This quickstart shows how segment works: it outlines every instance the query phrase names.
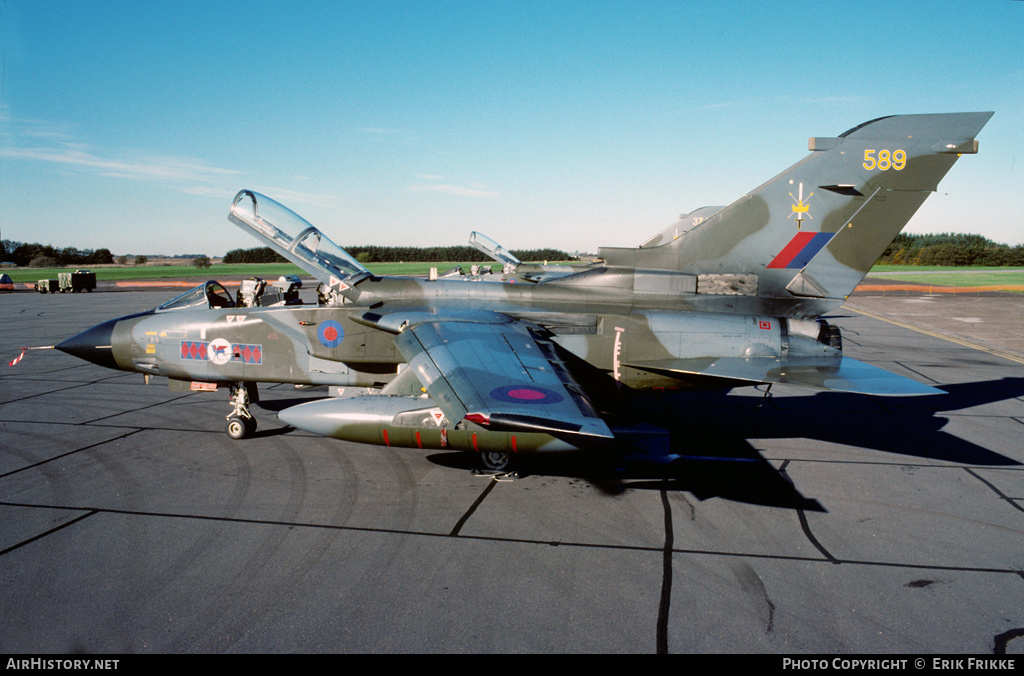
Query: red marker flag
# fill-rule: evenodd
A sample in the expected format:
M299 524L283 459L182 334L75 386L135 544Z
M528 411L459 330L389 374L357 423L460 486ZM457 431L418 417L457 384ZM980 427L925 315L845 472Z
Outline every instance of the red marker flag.
M20 354L16 358L9 362L9 366L13 367L21 361L27 352L28 348L23 348Z

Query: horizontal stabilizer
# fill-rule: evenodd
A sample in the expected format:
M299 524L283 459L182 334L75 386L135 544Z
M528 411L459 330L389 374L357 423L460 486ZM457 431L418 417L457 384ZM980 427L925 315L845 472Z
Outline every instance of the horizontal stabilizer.
M754 384L767 383L786 384L835 391L876 395L899 396L943 394L941 390L845 356L839 360L816 357L780 358L764 357L747 358L724 357L720 358L666 359L624 364L632 367L673 376L696 375Z

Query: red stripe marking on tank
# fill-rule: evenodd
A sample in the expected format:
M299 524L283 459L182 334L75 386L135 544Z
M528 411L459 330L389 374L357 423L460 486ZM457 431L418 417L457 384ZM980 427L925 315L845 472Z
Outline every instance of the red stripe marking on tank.
M383 438L385 445L390 446L390 444L387 430L383 428L382 432Z

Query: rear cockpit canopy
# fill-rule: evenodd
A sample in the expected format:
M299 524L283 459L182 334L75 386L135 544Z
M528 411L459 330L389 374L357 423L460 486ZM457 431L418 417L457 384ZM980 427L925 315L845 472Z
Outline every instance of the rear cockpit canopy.
M510 267L513 271L522 262L494 240L478 232L473 231L470 236L469 244L486 255L503 265L506 270Z

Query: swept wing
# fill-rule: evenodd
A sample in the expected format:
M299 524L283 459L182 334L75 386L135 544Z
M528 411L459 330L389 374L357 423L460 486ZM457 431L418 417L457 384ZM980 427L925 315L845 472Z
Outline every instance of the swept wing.
M430 397L451 421L466 420L496 430L540 431L556 435L612 439L613 435L564 365L557 358L550 344L537 339L524 323L510 319L500 324L453 321L426 322L408 328L396 337L396 344Z

